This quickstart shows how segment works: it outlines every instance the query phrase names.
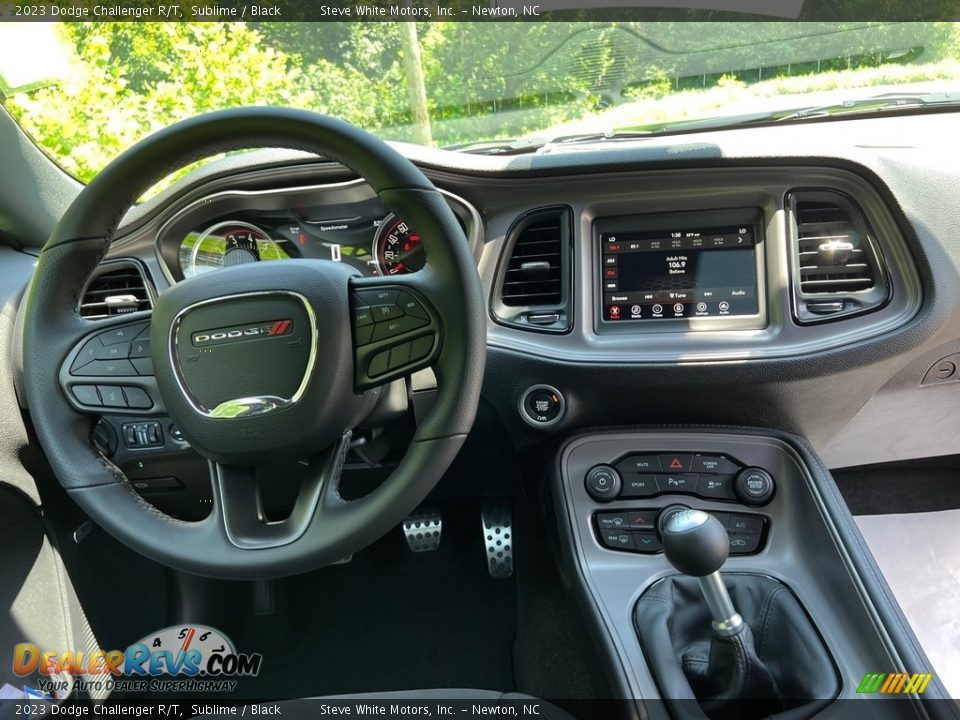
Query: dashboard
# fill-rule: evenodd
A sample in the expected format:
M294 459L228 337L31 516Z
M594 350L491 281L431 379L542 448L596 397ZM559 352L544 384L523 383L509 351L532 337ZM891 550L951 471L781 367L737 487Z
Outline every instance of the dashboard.
M519 447L580 427L695 422L775 427L807 436L833 466L960 451L960 440L947 430L960 383L931 381L941 360L960 352L960 232L952 204L922 191L931 177L940 177L939 198L960 196L957 166L935 141L950 136L950 115L833 122L827 131L812 125L713 132L503 158L467 155L404 145L402 149L440 189L465 231L488 299L486 401ZM201 169L127 215L108 261L135 259L155 294L174 282L231 265L290 257L347 262L368 276L415 272L420 265L417 230L392 215L367 186L336 163L283 151L263 151Z

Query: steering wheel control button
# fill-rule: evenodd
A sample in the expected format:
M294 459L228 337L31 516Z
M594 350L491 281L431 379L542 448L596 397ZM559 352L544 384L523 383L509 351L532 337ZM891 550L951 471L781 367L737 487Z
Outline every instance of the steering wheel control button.
M554 387L546 385L536 385L527 389L521 396L519 407L521 417L530 425L541 428L554 425L563 417L565 410L565 400L561 393Z
M398 318L375 323L372 339L375 342L393 338L426 325L429 321L409 316L403 316Z
M138 358L145 358L150 357L151 349L149 337L139 337L130 344L129 358L133 359Z
M126 408L128 405L122 389L118 386L99 385L97 388L102 400L104 407L117 408Z
M145 358L135 358L129 361L134 367L137 373L142 376L150 376L154 375L154 368L152 360L149 356Z
M100 407L102 402L98 393L95 385L76 385L71 388L71 392L73 396L80 404L92 407Z
M71 373L80 376L120 377L135 376L138 374L131 362L125 359L119 360L96 360L85 365Z
M372 323L364 326L355 327L355 340L358 347L369 344L372 339L372 335L375 327Z
M656 476L652 475L633 475L627 474L623 476L623 485L622 496L625 498L639 498L652 497L658 495L660 491L657 482Z
M356 328L372 325L374 320L370 307L365 305L360 305L353 308L353 321Z
M375 323L396 318L404 316L404 313L400 306L395 304L387 304L383 305L377 305L370 308Z
M127 401L127 407L137 409L148 409L153 406L153 402L148 393L144 390L140 388L127 386L123 386L122 389Z
M124 343L118 343L104 346L98 349L96 355L96 360L109 360L126 359L130 353L131 345L128 341Z
M760 468L751 467L744 470L736 477L735 486L736 495L743 502L748 505L760 506L768 503L774 494L775 486L773 478L767 471Z
M113 330L101 333L98 336L104 345L111 345L117 343L129 342L135 338L149 326L146 324L139 324L120 327Z
M398 303L404 313L411 316L418 317L425 320L429 320L429 316L426 310L418 300L408 293L401 291L398 295Z
M395 289L385 288L380 288L369 290L360 290L356 292L356 296L365 304L370 306L381 305L396 304L398 299L399 291Z
M434 340L432 336L428 335L414 339L410 344L411 346L410 358L411 362L417 362L424 359L430 355L434 345Z
M592 498L600 502L607 502L617 497L621 489L621 478L615 469L606 465L600 465L593 468L585 475L585 486L588 493Z
M98 335L86 341L78 353L71 366L71 373L75 373L77 369L97 359L98 352L104 347Z
M371 358L368 369L368 375L372 378L385 374L389 370L390 354L389 349L378 353Z
M390 349L389 369L394 370L409 364L411 351L411 344L409 343L403 343Z

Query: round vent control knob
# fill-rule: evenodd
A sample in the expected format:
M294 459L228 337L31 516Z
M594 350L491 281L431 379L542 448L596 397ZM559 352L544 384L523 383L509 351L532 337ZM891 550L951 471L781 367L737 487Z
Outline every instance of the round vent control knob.
M735 483L735 491L738 498L744 503L748 505L758 506L767 504L774 494L775 484L772 476L767 471L760 468L752 467L743 470L737 475Z
M620 492L622 485L619 473L612 467L605 465L599 465L592 468L585 477L585 486L588 493L592 498L600 502L607 502L614 499Z

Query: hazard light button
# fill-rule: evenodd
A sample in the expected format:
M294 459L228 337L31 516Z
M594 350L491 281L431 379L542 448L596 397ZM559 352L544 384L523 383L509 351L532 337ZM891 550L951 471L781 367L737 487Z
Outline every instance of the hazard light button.
M662 470L666 473L673 473L686 472L690 471L692 462L693 454L661 454L659 457Z

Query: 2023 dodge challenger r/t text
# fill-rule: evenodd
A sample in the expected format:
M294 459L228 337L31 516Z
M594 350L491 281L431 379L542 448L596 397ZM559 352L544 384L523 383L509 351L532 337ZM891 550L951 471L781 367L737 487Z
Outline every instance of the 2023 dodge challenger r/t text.
M20 11L0 27L0 361L1 715L532 715L587 718L957 717L960 691L960 432L960 155L956 141L960 77L960 31L954 21L739 19L712 9L504 22L36 22Z

